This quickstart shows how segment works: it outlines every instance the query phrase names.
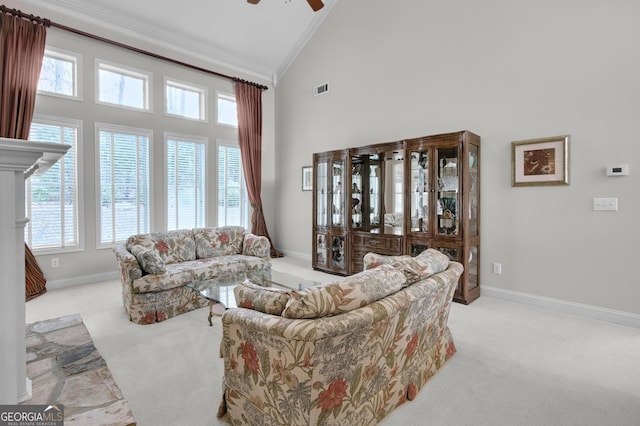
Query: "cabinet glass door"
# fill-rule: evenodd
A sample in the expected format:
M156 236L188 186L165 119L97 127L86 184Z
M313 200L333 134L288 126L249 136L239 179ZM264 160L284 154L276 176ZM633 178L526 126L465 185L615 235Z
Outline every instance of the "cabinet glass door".
M437 154L437 176L438 180L437 185L437 218L436 231L438 235L458 235L459 231L460 212L459 185L460 173L458 148L439 148L436 150Z
M479 259L479 246L470 246L468 269L468 289L478 287L479 283L479 265L478 267Z
M469 177L470 181L469 196L469 235L476 236L479 234L479 183L478 178L479 174L478 171L479 167L478 152L478 146L474 145L469 145Z
M332 203L331 226L338 227L342 227L345 223L344 219L346 214L345 207L345 190L344 186L345 178L345 164L343 160L332 161L332 166L331 170L332 176L331 182L332 186L332 194L331 201Z
M411 211L411 232L428 232L429 226L429 196L430 192L429 171L429 151L423 152L411 152Z
M316 174L316 198L317 202L316 211L316 218L317 226L327 226L328 224L328 162L325 161L317 163Z
M315 261L317 265L323 266L327 266L328 252L327 234L316 234L316 257Z
M389 234L402 235L404 230L403 221L405 216L404 207L404 151L393 151L385 157L386 180L384 194L384 201L385 225L384 232Z
M343 270L345 267L345 237L341 235L335 235L331 237L331 264L332 268L339 270Z
M361 158L355 156L352 160L352 174L351 179L352 183L351 192L351 221L352 229L358 229L364 227L363 207L364 209L363 191L364 185L363 173L366 173L366 167Z
M368 205L370 230L379 228L381 223L381 174L382 176L380 159L378 154L370 155L369 166L369 183L368 187L369 191L369 201Z

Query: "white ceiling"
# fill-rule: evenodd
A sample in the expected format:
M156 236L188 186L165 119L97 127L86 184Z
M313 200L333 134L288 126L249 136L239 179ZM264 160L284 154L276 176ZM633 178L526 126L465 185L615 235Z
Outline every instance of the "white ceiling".
M119 34L125 39L137 39L146 45L156 46L154 53L170 56L167 52L175 52L217 65L223 66L275 84L315 30L338 0L324 0L325 7L315 13L305 0L262 0L258 5L252 5L243 0L185 0L178 2L170 0L9 0L3 3L7 6L50 19L56 23L74 27L98 35L105 30Z

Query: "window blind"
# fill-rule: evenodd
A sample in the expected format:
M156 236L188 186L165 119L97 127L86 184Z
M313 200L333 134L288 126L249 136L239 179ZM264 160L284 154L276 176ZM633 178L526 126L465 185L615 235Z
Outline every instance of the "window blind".
M150 144L151 134L123 129L114 130L102 125L98 130L99 147L100 223L100 244L107 245L125 241L131 235L150 232Z
M26 183L25 211L30 220L25 228L25 240L33 250L59 249L74 248L79 247L79 233L77 159L79 123L70 123L34 118L30 130L29 140L41 142L58 143L72 145L66 154L45 173L39 176L31 176Z
M205 226L206 194L205 182L206 160L205 155L206 141L181 140L174 136L168 136L166 144L166 155L167 167L166 171L167 193L167 218L168 230L187 229Z

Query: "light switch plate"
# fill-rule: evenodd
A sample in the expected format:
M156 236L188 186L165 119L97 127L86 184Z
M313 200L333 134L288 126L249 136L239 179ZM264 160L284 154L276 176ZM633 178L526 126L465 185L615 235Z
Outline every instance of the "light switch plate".
M618 202L617 198L593 198L593 211L618 211Z

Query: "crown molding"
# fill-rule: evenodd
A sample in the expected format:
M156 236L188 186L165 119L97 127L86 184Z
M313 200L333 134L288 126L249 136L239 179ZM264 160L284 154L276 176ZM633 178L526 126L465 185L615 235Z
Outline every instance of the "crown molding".
M192 58L200 62L219 67L270 83L271 79L269 75L251 69L249 65L241 66L232 64L230 56L221 49L213 48L209 45L186 37L179 37L143 24L134 24L111 16L107 11L98 9L90 2L81 5L65 0L21 0L21 3L32 5L37 10L37 14L51 13L64 17L66 22L59 22L47 16L42 16L60 24L69 26L83 24L91 29L82 28L83 31L95 33L96 28L143 42L160 50L163 56L168 56L167 51Z

